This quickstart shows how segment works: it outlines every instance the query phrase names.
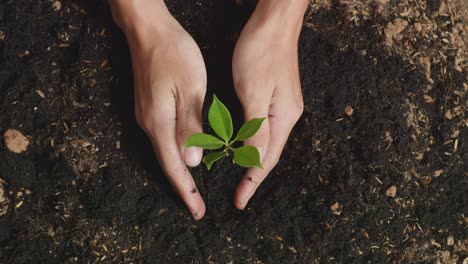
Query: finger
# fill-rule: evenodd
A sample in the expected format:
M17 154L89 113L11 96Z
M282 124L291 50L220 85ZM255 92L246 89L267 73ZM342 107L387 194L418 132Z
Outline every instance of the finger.
M263 159L262 162L264 169L256 168L249 168L236 190L234 201L236 207L240 209L244 209L246 205L257 189L266 177L277 164L290 133L297 119L296 117L291 114L285 113L285 107L290 107L290 105L285 103L280 102L275 105L273 102L270 110L271 112L269 119L269 140L267 150Z
M198 166L202 159L203 152L202 148L194 147L183 148L183 146L191 135L195 133L202 133L202 109L204 96L204 92L202 93L189 96L182 94L176 99L177 112L176 110L176 132L178 145L186 165L192 167Z
M171 184L185 203L195 220L201 219L205 213L205 205L201 196L197 188L192 176L185 165L178 147L175 136L175 124L170 124L166 123L165 125L161 126L157 136L155 136L155 143L154 143L160 163Z
M249 145L257 147L260 154L260 160L263 160L264 154L267 150L269 138L269 124L268 115L270 106L270 102L271 96L265 95L258 97L253 95L248 98L240 97L243 106L245 122L249 121L255 118L267 118L262 124L258 131L250 138L244 141L244 145Z
M282 125L277 126L273 120L270 120L271 133L268 148L262 161L263 169L257 168L249 168L237 187L234 199L235 206L240 209L244 209L246 205L257 189L258 187L275 166L279 160L280 156L291 130Z
M171 184L184 202L191 213L195 220L199 220L204 216L206 208L202 198L190 173L184 163L176 137L175 103L175 100L172 104L164 103L165 107L159 107L155 110L153 123L148 121L145 130L153 143L153 147L161 165Z

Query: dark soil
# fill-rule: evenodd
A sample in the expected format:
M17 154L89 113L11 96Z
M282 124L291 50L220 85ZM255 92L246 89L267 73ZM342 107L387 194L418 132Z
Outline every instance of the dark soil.
M14 154L0 144L0 176L9 204L7 213L0 217L0 263L92 263L96 262L187 263L431 263L448 260L461 262L467 257L468 217L466 126L463 113L448 121L444 113L456 103L454 92L461 89L465 74L455 71L428 84L422 68L408 65L399 55L389 52L382 43L382 37L372 25L372 21L358 28L342 22L342 12L338 5L313 18L324 30L303 29L300 43L301 76L306 110L293 132L279 164L267 179L244 211L235 209L232 202L233 192L243 172L225 159L208 173L202 165L192 171L207 206L207 214L203 220L195 223L179 198L172 191L157 163L148 140L136 124L133 115L131 66L125 38L113 24L106 5L98 6L92 1L62 1L60 11L54 10L50 1L2 0L0 4L0 29L6 37L0 44L0 134L11 127L30 137L31 143L26 153ZM180 1L168 1L174 14L200 45L208 67L208 99L214 92L232 109L241 109L233 91L230 64L235 42L250 9L238 7L228 1ZM386 196L386 189L396 186L396 197ZM422 94L428 90L435 102L427 103ZM238 123L243 118L240 111L233 114ZM454 237L454 245L447 245L448 236ZM353 109L352 115L344 114L347 106Z

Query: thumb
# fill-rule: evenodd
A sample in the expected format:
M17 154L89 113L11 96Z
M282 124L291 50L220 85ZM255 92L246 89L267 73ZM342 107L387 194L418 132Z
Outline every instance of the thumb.
M242 209L244 208L248 200L253 194L260 183L260 180L264 171L263 169L255 168L249 168L238 186L234 199L234 203L237 208ZM270 120L267 118L262 124L256 134L244 142L244 145L251 145L257 147L260 154L260 158L262 165L264 162L265 154L269 151L270 131ZM255 103L244 105L244 113L246 121L250 120L254 118L268 117L269 113L270 102L266 100L260 100Z
M201 119L204 94L200 96L192 96L188 98L183 97L177 98L176 127L176 132L178 145L185 163L187 166L194 167L200 164L203 154L203 149L196 147L192 147L184 148L183 146L191 135L195 133L203 133Z
M268 118L269 108L269 101L265 100L251 104L247 104L243 106L244 110L244 114L245 122L255 118L263 118L263 117L267 118L262 124L259 130L250 138L244 141L244 145L249 145L257 147L257 148L260 153L260 159L262 160L267 150L269 139L269 122Z

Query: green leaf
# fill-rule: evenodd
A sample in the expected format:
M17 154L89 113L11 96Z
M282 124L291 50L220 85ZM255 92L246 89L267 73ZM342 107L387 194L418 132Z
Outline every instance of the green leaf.
M233 132L233 126L231 116L228 110L225 105L220 102L218 98L214 95L213 101L209 109L208 113L208 117L209 123L212 128L215 132L218 135L227 143L231 139Z
M234 159L236 163L237 164L242 167L248 168L253 167L263 168L263 167L260 162L260 156L259 152L256 147L252 146L243 146L241 147L232 149L234 153Z
M200 147L204 149L208 149L210 150L214 149L218 149L224 146L225 144L224 142L217 138L211 135L203 133L198 133L196 134L192 134L189 138L187 142L183 147L185 148L190 147Z
M266 118L255 118L245 123L240 129L237 134L235 138L235 140L242 141L246 140L254 135L260 128L263 122Z
M204 157L202 161L204 162L207 167L208 170L210 170L213 163L220 159L226 155L226 152L222 151L220 152L214 152L209 154Z

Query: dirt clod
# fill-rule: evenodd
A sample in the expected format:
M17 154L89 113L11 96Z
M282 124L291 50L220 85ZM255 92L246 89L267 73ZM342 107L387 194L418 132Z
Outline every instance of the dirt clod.
M400 18L398 18L392 22L389 22L386 27L384 31L387 41L387 42L392 43L394 39L400 39L403 37L399 34L408 26L408 21L405 20Z
M454 244L454 237L452 236L448 236L447 239L447 245L449 246L453 246Z
M347 106L346 106L345 110L345 114L349 116L350 116L352 115L354 111L352 107L349 105Z
M421 180L423 185L427 186L427 185L431 184L432 180L433 179L429 176L421 176Z
M396 186L392 185L393 186L388 187L386 191L386 196L391 197L395 197L396 195L397 190Z
M338 216L341 215L342 211L342 205L340 203L336 202L330 207L330 208L333 214L338 215Z
M6 130L3 136L5 146L6 146L9 151L16 153L21 153L27 151L28 146L29 142L28 138L23 135L20 131L13 129L9 129L7 130Z
M436 177L442 176L441 175L443 171L444 170L439 169L437 171L436 169L433 173L433 176Z
M451 119L455 118L460 115L462 110L461 106L457 106L453 108L446 111L445 116L448 120L453 120Z
M60 11L62 6L61 2L59 1L55 1L52 3L52 7L53 7L55 11Z

